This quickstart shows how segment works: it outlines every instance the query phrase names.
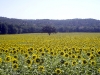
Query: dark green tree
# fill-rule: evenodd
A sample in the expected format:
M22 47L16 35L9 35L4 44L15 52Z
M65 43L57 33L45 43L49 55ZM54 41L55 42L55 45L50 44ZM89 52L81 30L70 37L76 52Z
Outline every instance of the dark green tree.
M3 34L7 34L8 32L8 26L5 24L1 24L0 27L0 33Z
M45 26L42 28L42 32L47 33L50 35L52 33L56 33L56 28L51 26Z
M8 30L9 34L18 34L18 28L17 27L13 25L9 25L9 29Z

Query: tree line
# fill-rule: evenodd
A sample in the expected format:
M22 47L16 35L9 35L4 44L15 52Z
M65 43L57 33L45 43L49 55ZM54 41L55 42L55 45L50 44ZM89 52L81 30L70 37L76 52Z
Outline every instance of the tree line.
M52 30L52 28L55 29L56 31L54 32L100 32L100 20L92 19L71 19L61 20L45 19L38 19L34 20L24 19L16 19L12 18L0 17L0 34L14 34L29 33L41 33L46 31L43 31L43 27L45 29L44 27L49 26L53 27L50 29Z

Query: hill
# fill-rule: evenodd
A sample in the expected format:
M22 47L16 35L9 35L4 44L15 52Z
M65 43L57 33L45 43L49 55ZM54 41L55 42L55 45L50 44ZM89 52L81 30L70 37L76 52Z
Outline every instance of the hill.
M61 20L45 19L32 19L34 20L30 19L18 19L12 18L0 17L0 34L13 34L28 33L38 33L42 32L42 27L45 26L49 25L55 27L58 33L59 32L100 32L100 20L92 19L91 18L87 19L71 19Z

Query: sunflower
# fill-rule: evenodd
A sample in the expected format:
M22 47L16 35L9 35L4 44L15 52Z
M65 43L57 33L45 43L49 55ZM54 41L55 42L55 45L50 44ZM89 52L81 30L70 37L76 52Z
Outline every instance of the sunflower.
M35 60L36 63L40 63L41 61L41 60L38 56Z
M44 70L44 66L40 66L38 67L38 71L39 71L43 72Z
M5 50L5 54L8 55L10 54L8 50Z
M29 67L32 63L32 60L28 59L27 58L26 63Z
M60 68L56 68L55 73L57 74L61 74L62 70Z
M72 66L75 66L77 64L76 60L72 60Z
M69 56L66 52L64 56L67 58L69 57Z
M36 54L33 54L32 57L33 61L34 60L38 57Z
M74 59L76 58L76 55L74 54L73 53L71 57Z
M73 54L71 53L73 52L68 52L69 55Z
M60 53L61 56L64 56L65 54L64 50L63 52L62 50Z
M89 56L92 54L89 52L87 52L86 55Z
M44 56L45 54L45 52L42 52L41 55Z
M86 59L83 59L82 62L83 65L86 65L88 63Z
M90 60L90 64L93 66L96 65L96 61L92 60L91 62Z
M66 66L70 65L69 64L69 62L67 61L63 64Z
M53 50L52 52L51 50L50 53L53 57L54 53Z
M26 53L24 55L26 59L30 56L28 55L30 54Z
M96 56L92 55L90 56L90 60L92 60L96 58L94 57Z
M42 51L43 53L43 49L41 47L38 51L41 53Z
M81 59L81 55L78 55L77 58L80 59Z
M17 52L18 51L14 50L13 49L12 54L17 54Z
M6 62L10 62L11 60L11 56L6 56L5 60Z
M16 55L12 56L16 59L19 57Z
M17 70L18 68L18 64L12 64L12 66L13 70Z

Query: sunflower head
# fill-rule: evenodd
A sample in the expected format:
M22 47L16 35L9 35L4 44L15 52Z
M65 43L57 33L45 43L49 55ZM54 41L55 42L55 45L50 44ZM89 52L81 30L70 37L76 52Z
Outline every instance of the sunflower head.
M62 70L60 68L56 68L55 73L57 74L61 74Z
M31 65L32 63L33 62L29 59L27 59L26 62L27 65Z
M19 57L16 55L12 56L16 59Z
M69 62L67 61L63 64L66 66L70 65L69 64Z
M53 50L52 52L51 50L50 53L53 57L54 53Z
M41 59L40 58L36 58L35 61L36 63L40 63L41 61Z
M34 61L37 57L37 55L35 54L34 55L33 53L32 58Z
M85 65L89 62L85 59L83 59L82 62L83 65Z
M37 51L42 52L43 52L42 48L41 48Z
M81 56L79 55L76 57L79 59L81 59Z
M70 56L66 53L65 56L66 58Z
M92 54L89 52L87 52L87 56L90 56Z
M18 52L15 50L13 50L12 53L15 54Z
M46 53L42 52L41 55L44 56L45 54Z
M76 54L75 56L73 53L71 57L74 59L76 58Z
M18 64L13 64L12 66L13 70L17 70L18 68Z
M74 59L72 62L72 66L78 65L77 64L77 63Z
M28 58L30 56L28 55L30 54L26 53L24 54L25 58Z
M92 55L90 56L90 60L92 60L96 58L94 57L96 56Z
M60 54L62 56L66 55L65 54L65 52L61 51Z
M11 56L6 56L5 60L6 62L10 62L11 60Z
M70 55L73 53L69 52L67 53Z
M94 60L90 61L90 63L92 66L96 65L96 61L92 61Z

